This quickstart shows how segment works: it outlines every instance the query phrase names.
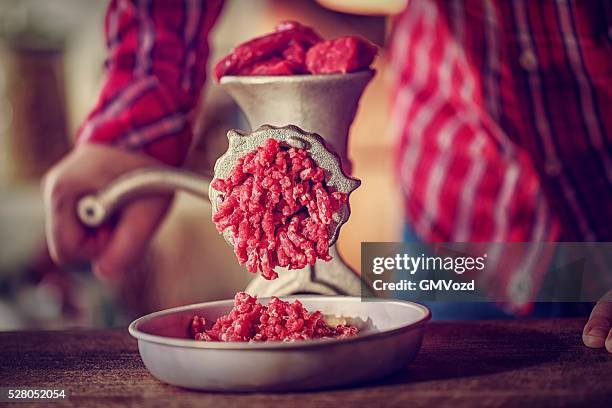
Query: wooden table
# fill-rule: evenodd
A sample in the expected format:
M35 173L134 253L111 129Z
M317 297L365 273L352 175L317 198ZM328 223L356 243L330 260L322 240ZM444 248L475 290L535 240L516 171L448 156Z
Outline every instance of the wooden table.
M552 405L612 406L612 357L603 350L588 349L582 345L580 332L584 321L580 319L458 322L433 322L428 327L421 352L415 361L405 370L397 375L366 386L306 393L264 394L228 394L193 392L160 383L147 372L139 356L136 343L125 330L77 330L46 332L0 332L0 386L21 386L66 388L70 395L68 400L51 406L72 405L151 405L163 407L195 405L205 407L255 407L392 406L402 407L441 406L458 407L480 405L492 406L509 405L533 406Z

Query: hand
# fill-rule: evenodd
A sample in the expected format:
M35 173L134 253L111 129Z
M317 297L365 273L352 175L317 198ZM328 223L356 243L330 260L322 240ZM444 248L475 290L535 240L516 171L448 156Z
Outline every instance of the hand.
M159 166L161 163L150 157L102 145L90 144L78 146L50 170L43 179L43 193L46 216L46 232L49 251L54 261L61 264L77 261L92 261L94 271L100 278L114 280L121 279L137 264L146 250L149 242L168 209L173 196L162 196L136 200L125 207L119 214L115 222L96 229L86 228L78 220L76 214L76 206L78 199L103 187L122 174L141 167Z
M600 299L593 309L589 319L584 328L582 337L585 345L592 348L600 348L605 347L609 353L612 353L612 291L610 291Z

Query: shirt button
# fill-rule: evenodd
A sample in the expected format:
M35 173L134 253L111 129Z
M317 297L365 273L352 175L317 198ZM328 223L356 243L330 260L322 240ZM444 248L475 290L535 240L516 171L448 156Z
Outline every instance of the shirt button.
M556 176L560 175L562 168L562 166L560 162L556 159L547 159L544 164L544 170L547 175L552 176Z
M521 53L521 54L519 58L519 63L525 70L530 71L534 71L537 67L537 59L534 53L530 50L526 50Z

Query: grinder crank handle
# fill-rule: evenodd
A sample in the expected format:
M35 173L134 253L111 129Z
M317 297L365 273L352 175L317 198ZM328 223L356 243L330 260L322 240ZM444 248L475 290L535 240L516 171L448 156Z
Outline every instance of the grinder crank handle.
M79 220L88 227L97 227L103 224L115 211L126 203L139 197L169 193L180 190L208 200L208 194L211 177L183 170L159 167L153 167L133 171L120 176L105 187L95 193L83 197L78 201L76 210Z

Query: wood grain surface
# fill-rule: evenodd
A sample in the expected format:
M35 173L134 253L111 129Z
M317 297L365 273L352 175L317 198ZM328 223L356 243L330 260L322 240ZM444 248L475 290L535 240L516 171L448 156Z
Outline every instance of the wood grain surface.
M393 406L400 407L445 406L459 407L486 406L612 406L612 356L602 350L587 349L581 343L581 331L584 321L580 319L460 322L434 322L428 326L422 348L416 360L402 372L377 382L356 387L305 393L274 393L233 394L194 392L163 384L148 374L138 354L136 342L125 329L103 330L78 330L39 332L0 332L0 386L65 388L69 394L69 399L58 403L41 402L39 406L142 406L258 407ZM36 406L30 403L16 403L17 407Z

